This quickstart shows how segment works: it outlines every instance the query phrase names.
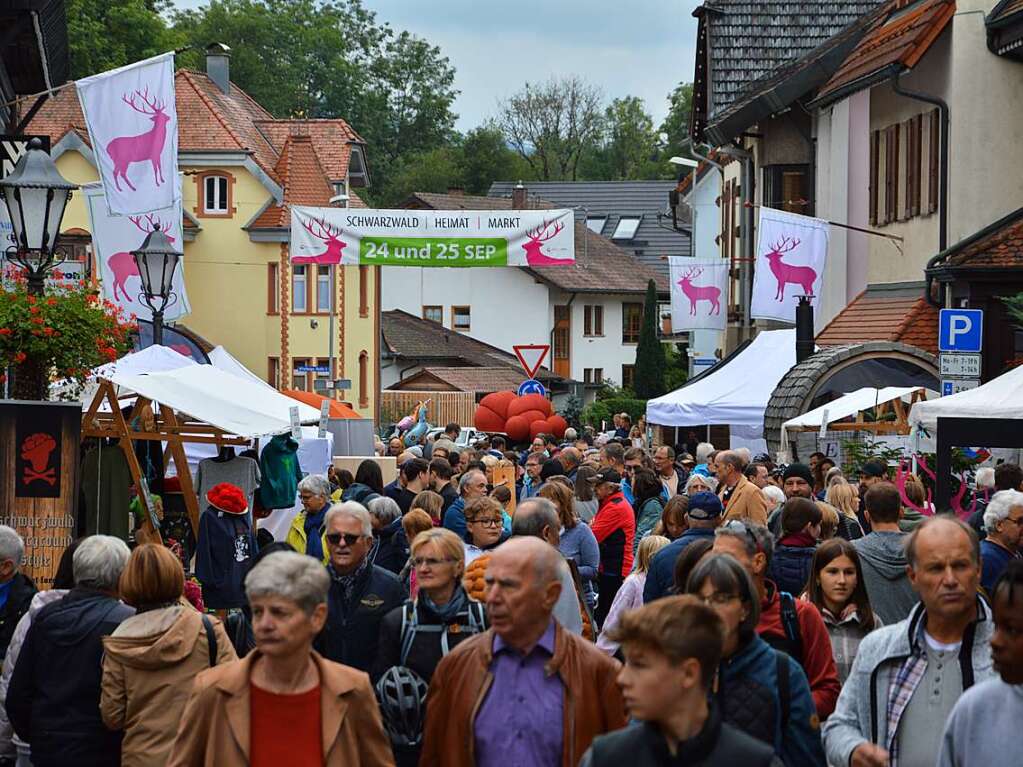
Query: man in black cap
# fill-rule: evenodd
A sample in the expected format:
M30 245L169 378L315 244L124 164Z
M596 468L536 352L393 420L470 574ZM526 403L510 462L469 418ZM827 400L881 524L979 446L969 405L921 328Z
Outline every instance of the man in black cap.
M676 561L688 545L694 541L704 539L713 542L715 529L720 525L723 513L723 507L719 498L712 492L706 491L695 493L690 497L686 516L689 526L680 537L657 552L651 561L643 593L643 602L647 603L670 595L674 580L674 572Z
M621 490L621 476L617 470L607 467L588 479L595 487L595 491L599 504L597 513L591 522L591 529L599 545L600 559L598 574L598 604L595 616L598 625L602 625L610 609L613 600L624 580L632 570L636 519L632 507L626 500Z
M782 476L783 483L782 488L787 500L793 498L800 498L813 499L813 476L809 467L801 463L793 463L785 467ZM781 514L784 504L780 504L769 516L767 526L777 540L782 536L781 519Z

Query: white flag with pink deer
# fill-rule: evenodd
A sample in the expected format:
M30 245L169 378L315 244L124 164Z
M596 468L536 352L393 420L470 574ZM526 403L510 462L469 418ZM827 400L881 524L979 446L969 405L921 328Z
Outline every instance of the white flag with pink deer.
M727 322L728 300L728 261L721 258L699 259L684 257L671 257L669 261L670 267L672 329L675 333L693 330L725 330Z
M138 319L151 320L151 310L140 297L142 289L138 268L131 251L138 249L150 232L157 226L164 231L175 247L182 248L182 211L180 201L166 209L130 216L111 216L104 202L103 190L97 183L82 187L91 221L93 255L98 268L102 297L121 307L126 315L134 314ZM190 307L185 288L184 271L186 259L181 258L173 277L173 294L165 310L165 321L173 322L190 313Z
M177 170L178 132L176 109L173 53L167 53L141 62L79 80L76 85L110 212L115 214L130 215L164 210L181 201L181 181Z
M829 243L829 224L823 220L766 207L760 209L757 250L751 305L751 316L756 319L768 319L794 323L799 296L812 295L811 303L816 306L822 293L822 284Z

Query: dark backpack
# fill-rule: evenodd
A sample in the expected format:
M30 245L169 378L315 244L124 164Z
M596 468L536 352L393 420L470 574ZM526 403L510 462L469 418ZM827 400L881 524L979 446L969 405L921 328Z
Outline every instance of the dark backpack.
M761 636L765 641L776 650L787 654L801 664L803 659L803 645L796 607L795 599L792 594L779 590L780 610L780 615L785 637L780 637L772 634Z
M775 715L780 716L780 731L784 739L790 716L790 693L789 658L783 651L776 651L777 702L771 690L753 679L745 678L732 685L719 688L718 701L721 709L723 720L762 742L775 746Z
M440 633L442 657L447 655L450 650L448 642L450 624L432 624L424 625L419 622L415 602L407 601L403 609L400 633L400 660L398 665L402 666L406 665L408 655L418 633ZM458 619L465 618L465 622L458 620L459 632L473 635L485 631L487 626L483 603L469 600L465 610L457 615Z

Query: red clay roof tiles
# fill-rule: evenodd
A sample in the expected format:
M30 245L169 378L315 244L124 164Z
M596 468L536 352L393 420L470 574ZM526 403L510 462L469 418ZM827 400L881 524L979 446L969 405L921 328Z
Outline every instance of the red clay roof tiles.
M873 294L869 288L858 296L819 333L816 340L819 345L828 346L875 341L903 342L932 353L937 353L938 310L929 304L921 294L912 295L886 295L882 290Z
M892 0L889 13L886 18L867 33L831 79L818 93L817 99L825 99L841 90L845 92L855 88L856 82L870 77L893 65L912 68L926 52L954 15L956 8L955 0L923 0L914 4L905 0Z

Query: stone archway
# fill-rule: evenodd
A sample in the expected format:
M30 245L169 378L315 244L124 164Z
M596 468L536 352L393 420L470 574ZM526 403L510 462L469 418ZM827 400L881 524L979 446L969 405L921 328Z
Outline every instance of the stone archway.
M785 422L817 406L813 400L828 395L831 387L847 392L863 386L923 385L935 390L939 389L938 362L935 356L916 347L898 342L875 341L866 343L824 347L812 356L792 368L781 380L772 394L764 414L764 436L772 457L780 448L780 431Z

